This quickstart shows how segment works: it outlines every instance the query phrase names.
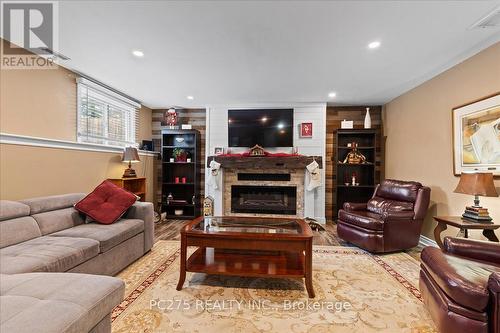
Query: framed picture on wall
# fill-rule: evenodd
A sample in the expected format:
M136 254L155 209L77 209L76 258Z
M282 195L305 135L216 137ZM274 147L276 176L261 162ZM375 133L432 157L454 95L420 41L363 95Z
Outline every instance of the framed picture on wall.
M453 129L454 169L455 176L463 172L484 171L491 172L496 176L500 176L500 93L466 105L452 109Z
M312 138L313 130L313 124L310 122L306 123L301 123L300 126L300 137L303 138Z

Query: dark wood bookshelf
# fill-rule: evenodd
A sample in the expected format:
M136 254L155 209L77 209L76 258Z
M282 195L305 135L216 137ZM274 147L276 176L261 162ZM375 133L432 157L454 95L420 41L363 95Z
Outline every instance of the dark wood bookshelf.
M199 196L201 159L200 134L198 130L162 129L162 194L161 211L167 214L167 219L193 219L201 215L201 201ZM169 161L173 156L173 151L177 148L182 148L187 154L191 161ZM172 194L174 200L185 200L187 203L173 203L167 204L167 198L169 194ZM175 182L176 176L180 179L186 176L186 182ZM175 211L181 209L183 210L183 215L175 215Z
M360 203L367 202L371 197L378 181L375 170L376 169L377 145L377 130L373 129L340 129L336 131L336 142L334 158L334 177L333 181L334 187L334 198L336 198L336 202L333 214L335 219L338 214L338 210L342 208L345 202L356 202ZM367 163L355 164L342 163L352 148L346 145L354 142L358 144L358 151L366 157ZM351 183L351 179L352 173L356 173L358 186L348 185L344 183Z

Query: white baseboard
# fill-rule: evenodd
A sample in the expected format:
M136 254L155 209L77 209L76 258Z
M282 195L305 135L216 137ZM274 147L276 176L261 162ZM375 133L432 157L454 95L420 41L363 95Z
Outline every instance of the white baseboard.
M437 243L433 240L425 236L421 235L420 234L420 239L419 244L423 246L429 246L438 247Z

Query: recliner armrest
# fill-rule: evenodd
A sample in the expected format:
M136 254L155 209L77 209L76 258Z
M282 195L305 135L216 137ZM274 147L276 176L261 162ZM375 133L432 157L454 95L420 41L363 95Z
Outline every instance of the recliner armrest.
M389 220L412 220L414 217L414 212L412 211L386 211L381 214L381 216L384 221Z
M135 219L139 219L144 221L144 252L148 252L152 248L154 240L154 205L150 202L138 202L131 206L128 210L124 216L124 218Z
M460 238L445 237L443 250L448 253L472 259L484 261L489 262L496 264L500 263L500 243L497 243L488 241L476 240Z
M500 293L500 272L493 272L490 276L488 282L488 289L492 292L496 293Z
M347 212L356 211L366 210L367 208L367 203L355 203L346 202L343 206L344 210L349 211Z

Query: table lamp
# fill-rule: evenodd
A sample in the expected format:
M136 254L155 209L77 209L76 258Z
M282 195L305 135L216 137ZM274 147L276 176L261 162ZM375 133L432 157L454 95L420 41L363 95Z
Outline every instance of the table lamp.
M131 163L136 162L140 162L140 160L137 149L133 147L126 147L123 153L122 158L122 162L128 162L128 166L127 170L126 168L122 177L125 178L137 177L135 170L131 168Z
M466 206L465 212L463 213L462 217L479 221L490 221L492 220L488 213L488 209L480 206L479 196L494 197L499 197L495 187L492 173L462 173L460 177L459 183L454 191L456 193L460 193L474 195L475 197L473 206Z

